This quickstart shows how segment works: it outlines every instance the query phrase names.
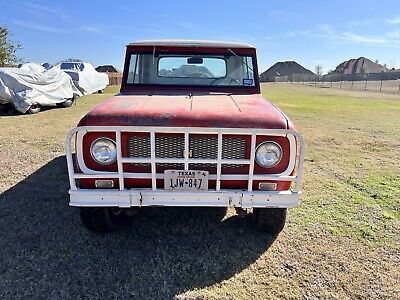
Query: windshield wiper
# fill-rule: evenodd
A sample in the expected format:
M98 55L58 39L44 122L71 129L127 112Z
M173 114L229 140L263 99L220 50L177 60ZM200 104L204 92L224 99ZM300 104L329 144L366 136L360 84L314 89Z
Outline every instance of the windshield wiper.
M253 72L254 72L252 68L247 64L247 62L242 60L234 51L229 48L228 47L228 51L232 53L237 59L249 69Z

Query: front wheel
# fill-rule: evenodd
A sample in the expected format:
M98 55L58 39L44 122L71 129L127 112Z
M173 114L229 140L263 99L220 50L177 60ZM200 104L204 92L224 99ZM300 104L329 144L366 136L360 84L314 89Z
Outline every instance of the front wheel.
M80 207L80 217L82 222L85 227L91 231L99 233L106 233L115 231L119 226L129 224L132 217L128 216L123 209L116 208L102 207L89 208L87 207Z
M269 234L276 235L280 233L283 229L285 224L287 212L287 208L254 208L253 211L254 219L256 228L261 231Z
M67 100L63 102L59 103L57 103L58 108L59 107L71 107L72 105L73 103L74 105L74 100L70 99Z
M75 95L73 98L65 100L64 102L59 103L55 104L59 107L67 108L72 106L75 100Z
M220 222L223 220L227 213L228 209L227 207L201 207L203 208L198 208L197 210L200 216L205 219L212 223L215 222Z

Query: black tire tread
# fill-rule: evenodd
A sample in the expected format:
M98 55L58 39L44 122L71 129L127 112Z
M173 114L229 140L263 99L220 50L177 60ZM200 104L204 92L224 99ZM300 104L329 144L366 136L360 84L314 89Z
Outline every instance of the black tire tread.
M55 104L59 107L66 108L67 108L72 106L74 102L74 98L70 99L68 99L63 102Z
M117 227L112 218L110 212L109 208L98 207L94 208L82 207L80 210L80 216L81 220L85 227L91 231L99 233L107 233L115 231Z
M256 228L261 231L270 234L276 235L280 233L283 229L285 225L287 212L287 208L255 208L253 211L255 222Z

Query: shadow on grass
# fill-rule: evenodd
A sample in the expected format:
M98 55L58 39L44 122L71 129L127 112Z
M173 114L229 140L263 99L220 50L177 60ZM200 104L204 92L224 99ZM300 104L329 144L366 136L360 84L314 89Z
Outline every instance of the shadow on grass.
M133 226L112 234L100 235L88 232L81 224L79 218L79 210L68 206L68 181L64 156L56 158L16 185L0 195L0 298L9 298L15 296L44 296L48 298L75 298L84 296L100 298L124 298L128 297L169 299L175 295L191 289L205 287L231 277L253 263L273 242L274 238L257 232L252 228L249 220L232 217L220 223L216 223L198 214L196 209L180 208L146 208L135 219Z
M24 113L21 113L15 109L12 105L6 104L0 104L0 117L5 116L12 116L16 117L24 115L30 115L29 111L23 114ZM45 106L41 107L39 114L42 113L56 109L67 109L69 108L59 107L55 105L50 105L52 106Z
M11 106L13 105L6 104L0 104L0 117L3 116L11 116L22 115Z

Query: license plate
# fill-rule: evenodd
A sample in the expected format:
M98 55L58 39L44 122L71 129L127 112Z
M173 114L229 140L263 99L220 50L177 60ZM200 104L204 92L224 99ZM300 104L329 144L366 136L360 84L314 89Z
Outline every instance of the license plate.
M204 190L208 190L208 181L209 171L201 171L197 170L193 171L169 170L164 170L164 190L189 191Z

